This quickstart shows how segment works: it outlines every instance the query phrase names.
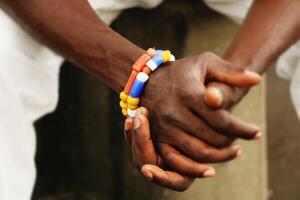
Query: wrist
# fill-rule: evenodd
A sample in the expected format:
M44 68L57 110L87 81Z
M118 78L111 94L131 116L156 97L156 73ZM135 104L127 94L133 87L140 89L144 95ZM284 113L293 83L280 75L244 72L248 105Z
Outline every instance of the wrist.
M227 51L223 57L223 59L231 63L234 67L239 68L248 69L258 73L261 74L267 69L270 64L267 60L263 58L262 53L260 56L249 54L251 53L238 52L240 51L236 50L233 52L229 51Z
M175 57L171 53L170 51L155 50L150 48L141 56L140 56L132 66L132 70L123 91L120 94L120 106L122 110L122 115L133 118L135 117L137 108L138 108L140 102L140 98L145 85L149 78L149 75L155 70L162 64L170 61L174 61Z
M120 92L124 87L129 76L131 71L131 67L133 64L145 51L124 38L109 28L106 30L106 34L103 34L103 29L101 34L98 35L93 39L91 44L87 44L85 43L78 48L78 43L76 48L79 49L76 53L76 58L75 62L104 82L105 84L116 92Z

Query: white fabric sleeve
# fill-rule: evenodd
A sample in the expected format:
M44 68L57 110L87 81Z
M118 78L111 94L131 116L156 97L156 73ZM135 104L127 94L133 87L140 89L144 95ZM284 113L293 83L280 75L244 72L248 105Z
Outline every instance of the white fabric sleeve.
M239 24L241 24L244 19L245 18L250 7L252 3L252 0L204 0L207 6L216 11L228 17L234 21Z

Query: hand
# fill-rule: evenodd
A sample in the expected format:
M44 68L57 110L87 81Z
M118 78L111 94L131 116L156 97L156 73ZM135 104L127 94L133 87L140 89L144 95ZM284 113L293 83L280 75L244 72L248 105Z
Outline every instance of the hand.
M150 134L149 123L147 118L148 116L148 111L142 107L137 110L137 114L134 120L132 119L126 119L124 126L124 131L125 137L132 149L132 159L133 163L137 168L141 169L141 171L148 180L162 186L178 191L183 191L187 189L191 184L194 180L194 178L182 175L176 172L172 171L168 171L166 166L163 162L160 156L156 153ZM210 166L206 164L198 164L196 167L202 168L203 172L203 177L211 177L215 175L214 169Z
M206 81L214 80L228 84L241 87L250 87L260 82L260 76L255 73L231 68L231 65L227 62L210 53L206 53L201 55L179 60L168 64L168 66L163 67L157 72L153 73L146 87L141 103L150 110L151 131L154 133L153 138L154 139L162 159L177 172L194 177L200 177L204 170L192 167L196 162L207 162L209 163L226 161L235 158L240 150L240 147L235 145L228 147L235 137L248 139L252 139L259 135L259 129L255 126L244 122L235 118L227 110L213 110L208 107L203 100L203 96L205 89L204 85Z

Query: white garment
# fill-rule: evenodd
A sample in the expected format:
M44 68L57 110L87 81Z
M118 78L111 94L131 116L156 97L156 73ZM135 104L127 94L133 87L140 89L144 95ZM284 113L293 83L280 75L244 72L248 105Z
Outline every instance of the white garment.
M298 117L300 120L300 41L298 41L298 42L287 50L280 58L277 63L277 74L281 77L287 80L291 80L290 88L291 98L294 105L295 106Z

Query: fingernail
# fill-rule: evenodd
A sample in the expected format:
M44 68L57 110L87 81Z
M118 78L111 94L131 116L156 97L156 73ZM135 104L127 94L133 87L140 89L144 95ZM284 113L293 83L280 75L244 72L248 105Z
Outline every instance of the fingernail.
M262 133L261 132L257 132L255 136L254 137L255 140L257 140L261 138L262 137Z
M216 173L214 169L212 168L208 168L210 169L205 170L203 174L203 177L211 177L215 176Z
M141 120L140 120L139 116L136 116L134 123L134 129L136 129L140 128L141 124Z
M241 148L237 151L236 156L236 157L240 157L243 153L243 150Z
M223 100L223 96L222 93L219 89L215 88L212 87L211 89L213 90L211 91L216 98L217 101L215 102L219 105L221 105L221 104Z
M262 77L257 73L253 71L247 69L247 70L244 71L245 74L252 77L252 78L259 79Z
M209 87L206 92L205 96L204 97L205 99L204 100L212 106L217 108L217 107L221 106L221 105L223 101L223 95L221 91L217 88L213 87Z
M125 131L129 131L130 129L129 123L130 124L132 119L126 119L124 129Z
M147 178L148 181L152 181L153 179L153 175L150 171L144 170L142 170L143 175Z
M232 147L236 152L236 157L240 157L242 155L243 151L240 145L237 144L237 145L232 146Z

